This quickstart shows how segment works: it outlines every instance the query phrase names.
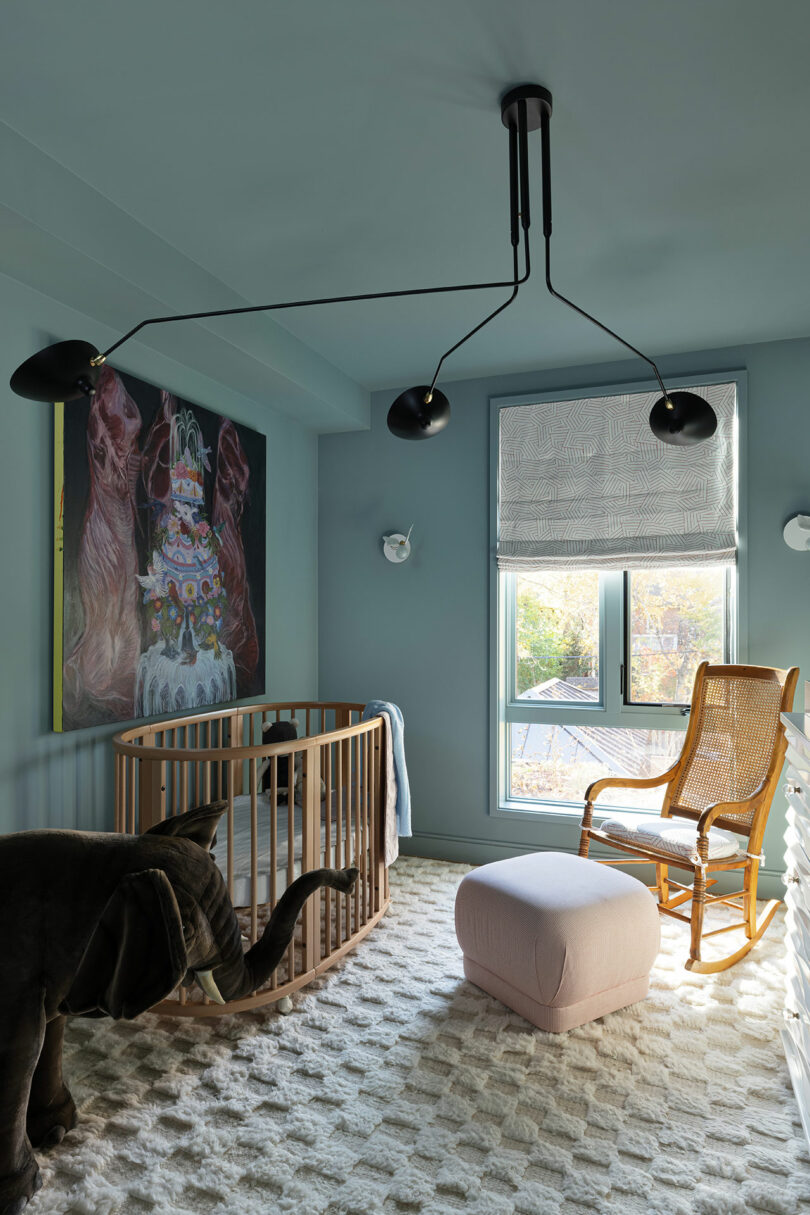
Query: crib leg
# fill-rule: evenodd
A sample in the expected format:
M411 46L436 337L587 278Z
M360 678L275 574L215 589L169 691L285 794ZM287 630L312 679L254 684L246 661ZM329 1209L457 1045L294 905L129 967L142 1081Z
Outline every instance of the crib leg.
M279 1013L283 1015L288 1015L293 1009L293 1002L289 996L285 996L277 1001L276 1008Z

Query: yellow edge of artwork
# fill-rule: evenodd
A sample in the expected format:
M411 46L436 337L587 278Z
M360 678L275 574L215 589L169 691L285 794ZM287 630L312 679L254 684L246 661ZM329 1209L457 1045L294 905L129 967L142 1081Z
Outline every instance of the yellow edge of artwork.
M54 674L53 685L53 732L63 732L62 712L63 692L63 581L64 535L63 507L64 503L64 403L55 403L54 424L54 598L53 653Z

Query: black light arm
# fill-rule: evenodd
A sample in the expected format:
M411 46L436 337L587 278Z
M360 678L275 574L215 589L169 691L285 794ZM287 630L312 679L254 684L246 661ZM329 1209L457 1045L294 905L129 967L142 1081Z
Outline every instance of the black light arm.
M446 358L506 309L517 298L519 287L529 279L531 271L529 241L530 214L526 102L522 100L518 106L518 125L509 127L510 221L511 242L513 247L513 278L511 295L441 356L425 399L426 404L430 404L437 379ZM523 276L519 277L518 264L519 229L521 225L523 230L525 270Z
M514 302L520 286L528 280L531 270L529 239L530 216L528 158L528 123L526 101L518 101L508 115L509 147L509 182L510 238L513 254L513 268L512 291L509 297L444 353L437 364L431 384L409 388L401 393L392 404L387 414L387 427L396 437L409 440L423 440L437 434L447 426L450 418L450 406L446 395L435 388L444 360ZM521 227L523 235L525 273L519 275L519 249Z
M514 289L518 272L513 268L513 279L508 279L426 288L418 288L307 299L152 317L140 321L101 353L90 343L79 341L59 342L40 351L21 364L11 377L10 386L15 393L28 399L40 401L68 401L93 394L100 367L110 355L146 326L340 303L367 301L510 287ZM495 315L506 305L502 305L491 315ZM526 256L528 278L528 245Z
M541 153L542 175L543 227L545 245L545 275L546 285L550 294L584 317L645 361L652 368L663 394L667 397L667 391L657 366L650 358L607 326L557 291L552 285L550 271L550 244L552 229L551 206L550 141L550 123L548 111L543 110L541 116Z
M149 325L297 308L339 303L356 302L421 295L501 288L525 282L530 274L528 242L525 249L526 269L523 278L518 279L516 263L512 281L506 280L446 286L317 298L227 309L153 317L142 320L91 361L98 366L111 354L142 329ZM522 103L522 130L518 119L518 128L510 127L510 192L511 238L513 247L519 245L518 222L522 206L523 230L527 233L529 225L529 196L526 103ZM514 300L514 293L511 298L443 355L439 367L445 358ZM518 170L515 147L519 144L520 205L518 201ZM438 376L438 367L432 387Z
M99 364L143 328L149 325L191 320L208 319L219 317L340 303L368 301L413 296L500 288L512 286L511 280L496 281L427 288L421 288L300 300L261 305L148 318L140 322L99 355L94 362Z
M716 430L717 418L709 403L696 394L680 390L668 393L656 363L645 354L603 323L556 290L551 282L550 247L552 228L551 204L550 139L550 110L544 107L540 114L543 218L543 230L545 246L545 278L547 289L551 295L599 328L643 360L652 368L663 395L653 406L649 420L652 431L663 442L677 446L690 446L710 437Z
M514 279L512 292L509 298L502 303L442 355L437 365L431 384L425 397L425 401L429 404L442 366L447 357L453 353L462 345L508 307L517 298L519 286L527 281L529 274L529 269L522 277L518 278L518 253L516 249L513 254L514 260ZM528 238L525 249L527 266L529 262L528 247Z

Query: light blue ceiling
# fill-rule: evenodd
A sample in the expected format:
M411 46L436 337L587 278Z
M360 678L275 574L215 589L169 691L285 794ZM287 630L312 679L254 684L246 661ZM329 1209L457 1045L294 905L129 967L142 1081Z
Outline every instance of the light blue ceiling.
M504 88L531 79L553 90L554 284L651 355L810 334L810 73L806 72L810 6L793 0L612 0L311 0L293 5L264 0L140 0L128 5L102 0L3 0L0 57L0 109L9 156L0 186L0 268L123 330L149 312L505 277L510 268L506 204L506 140L497 102ZM250 367L251 394L266 390L314 395L347 421L363 407L364 389L429 379L439 355L498 301L497 292L323 308L196 327L197 338L171 327L148 339L231 379L240 358ZM540 269L539 135L532 136L536 275L513 308L448 361L446 378L625 357L623 349L545 296Z

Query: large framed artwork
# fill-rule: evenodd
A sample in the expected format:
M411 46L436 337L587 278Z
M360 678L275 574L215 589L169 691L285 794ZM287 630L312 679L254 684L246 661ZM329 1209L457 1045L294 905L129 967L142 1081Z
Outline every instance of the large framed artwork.
M265 692L266 437L256 431L104 365L92 400L55 405L55 533L54 730L64 731L169 712L182 712Z

